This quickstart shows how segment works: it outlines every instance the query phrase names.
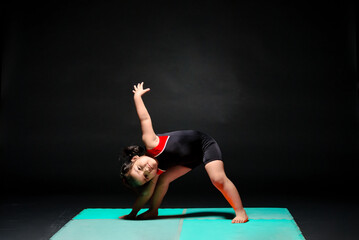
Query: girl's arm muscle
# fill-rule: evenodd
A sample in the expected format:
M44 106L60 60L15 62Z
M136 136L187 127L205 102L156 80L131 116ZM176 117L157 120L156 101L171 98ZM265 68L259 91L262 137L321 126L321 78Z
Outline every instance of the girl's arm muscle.
M136 219L136 216L137 214L149 200L152 196L157 183L157 181L159 177L159 175L156 175L142 190L138 195L137 199L136 199L131 212L127 215L121 216L120 219L127 219L131 220Z
M157 181L159 177L159 175L156 175L142 190L139 194L132 208L130 215L135 216L136 216L138 212L139 212L152 196L157 183Z
M158 138L153 129L151 118L148 112L142 99L142 95L146 93L151 90L149 88L145 89L143 89L143 81L142 83L135 85L133 90L134 96L134 100L137 113L140 121L142 133L142 139L147 148L150 149L156 147L158 143Z

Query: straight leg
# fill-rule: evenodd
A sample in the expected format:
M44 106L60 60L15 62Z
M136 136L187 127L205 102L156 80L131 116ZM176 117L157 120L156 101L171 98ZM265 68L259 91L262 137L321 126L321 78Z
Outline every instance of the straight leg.
M248 217L245 211L239 194L237 189L233 183L229 180L224 171L224 166L223 161L219 160L215 160L205 165L205 168L214 186L220 191L231 206L235 210L236 216L232 221L232 223L243 223L248 221Z

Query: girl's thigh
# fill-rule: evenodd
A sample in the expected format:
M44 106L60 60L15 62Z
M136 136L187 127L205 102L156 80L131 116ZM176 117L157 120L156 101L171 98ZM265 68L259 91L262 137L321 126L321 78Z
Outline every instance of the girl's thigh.
M169 183L184 175L193 169L187 167L181 166L174 166L167 170L165 173L161 174L161 175L159 180L164 181L168 183Z

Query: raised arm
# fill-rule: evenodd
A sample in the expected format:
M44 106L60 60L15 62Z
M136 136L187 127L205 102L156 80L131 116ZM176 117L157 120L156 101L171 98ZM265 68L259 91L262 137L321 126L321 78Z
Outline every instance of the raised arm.
M134 97L134 101L137 113L140 121L142 133L142 139L147 149L155 148L158 144L158 138L153 129L151 118L148 112L142 99L142 95L143 95L151 90L148 88L143 90L143 82L136 85L134 85L134 91L133 89Z

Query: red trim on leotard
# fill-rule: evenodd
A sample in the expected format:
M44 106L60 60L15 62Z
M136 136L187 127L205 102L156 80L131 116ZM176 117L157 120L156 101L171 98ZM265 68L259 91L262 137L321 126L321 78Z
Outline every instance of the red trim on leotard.
M169 138L169 136L158 136L159 138L159 143L155 148L147 150L147 154L152 157L156 157L160 155L162 153L166 146L167 142Z
M157 175L160 175L166 171L164 170L162 170L158 168Z
M147 155L154 158L158 156L162 153L166 146L167 142L169 138L169 136L158 136L159 138L159 143L156 147L152 149L148 149L147 151ZM158 168L157 173L157 175L160 175L166 171Z

